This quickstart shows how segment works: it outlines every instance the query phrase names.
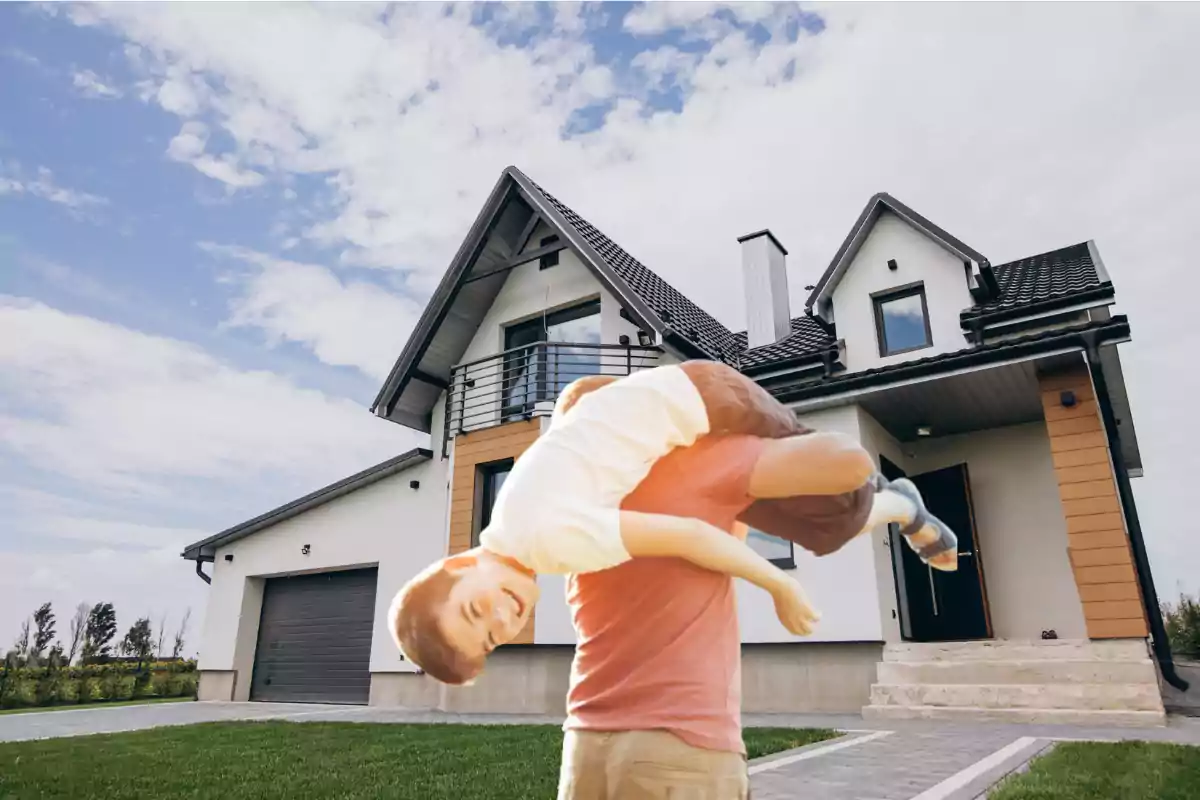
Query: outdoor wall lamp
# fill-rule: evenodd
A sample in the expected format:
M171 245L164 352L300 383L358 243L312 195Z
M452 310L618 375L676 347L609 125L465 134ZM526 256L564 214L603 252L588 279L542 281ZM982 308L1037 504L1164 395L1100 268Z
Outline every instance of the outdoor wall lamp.
M226 554L223 559L227 562L233 562L234 558L234 554Z
M640 347L650 347L652 343L652 337L648 332L639 329L637 335Z
M419 488L420 484L419 480L411 480L409 483L410 489L415 490Z
M304 544L301 549L301 553L304 555L309 555L311 551L311 546L308 544Z
M630 343L630 337L625 334L621 334L618 339L619 344L623 346L628 346Z
M1068 408L1075 407L1077 400L1075 393L1071 390L1065 390L1060 393L1060 402L1063 407Z

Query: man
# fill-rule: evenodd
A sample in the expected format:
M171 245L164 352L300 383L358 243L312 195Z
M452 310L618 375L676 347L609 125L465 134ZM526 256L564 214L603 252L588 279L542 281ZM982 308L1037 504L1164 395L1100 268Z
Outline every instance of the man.
M679 797L700 800L743 800L749 797L749 781L741 729L740 637L732 578L676 558L637 558L603 571L568 576L567 595L577 639L569 690L558 800L660 800ZM750 489L756 468L786 483L789 475L763 457L767 444L762 435L710 435L664 456L620 506L622 510L695 517L743 539L748 531L741 518L764 530L784 535L818 554L833 552L859 533L869 518L875 491L872 487L840 497L756 500ZM734 383L723 408L736 423L727 426L779 438L806 431L793 416L757 387ZM903 531L908 542L937 568L954 568L954 536L929 522L923 506ZM600 378L571 387L576 392L593 390L606 382Z

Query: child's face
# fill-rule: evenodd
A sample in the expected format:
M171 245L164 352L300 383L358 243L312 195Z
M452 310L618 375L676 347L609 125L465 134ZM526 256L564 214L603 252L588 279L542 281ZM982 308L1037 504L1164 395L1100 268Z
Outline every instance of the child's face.
M499 561L483 557L452 568L459 578L439 613L439 623L450 644L461 653L469 657L484 657L497 647L510 641L521 631L531 614L539 593L535 579Z

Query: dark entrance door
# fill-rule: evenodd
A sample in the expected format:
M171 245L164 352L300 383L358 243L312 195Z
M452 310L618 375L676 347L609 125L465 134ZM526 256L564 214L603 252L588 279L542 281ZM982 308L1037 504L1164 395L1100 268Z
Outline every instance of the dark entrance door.
M925 565L899 537L898 526L891 526L893 561L901 610L902 633L906 639L919 642L953 641L990 638L992 634L983 572L978 550L967 465L960 464L909 478L921 492L929 511L950 526L958 536L959 558L957 572L942 572ZM890 480L904 475L899 469L885 461L881 470Z
M367 704L370 686L370 658L376 594L377 568L371 568L266 579L265 583L257 646L249 699L259 701Z

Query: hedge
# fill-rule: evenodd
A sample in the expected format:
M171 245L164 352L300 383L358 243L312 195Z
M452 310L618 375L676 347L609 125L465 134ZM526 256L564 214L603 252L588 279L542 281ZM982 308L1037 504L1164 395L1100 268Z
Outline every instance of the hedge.
M198 679L195 661L183 662L160 662L145 666L140 672L135 664L119 663L66 668L22 667L7 671L0 669L0 708L38 707L162 697L184 697L197 695Z

